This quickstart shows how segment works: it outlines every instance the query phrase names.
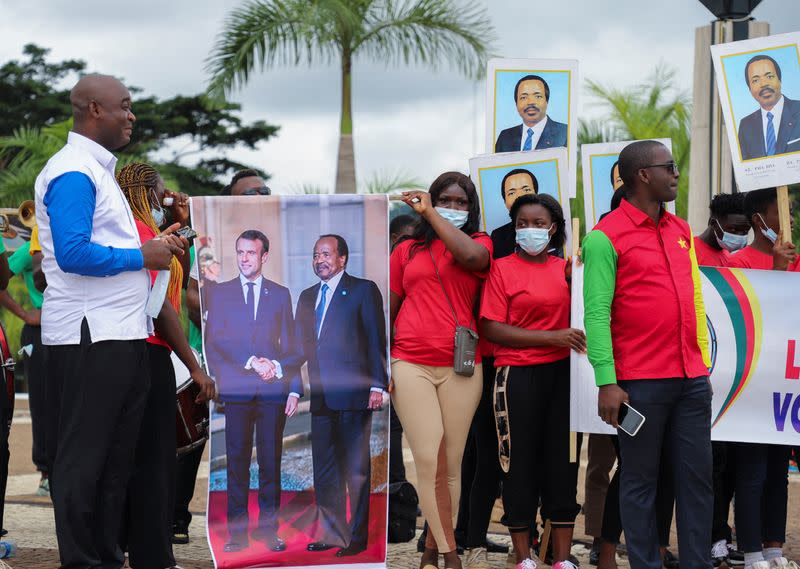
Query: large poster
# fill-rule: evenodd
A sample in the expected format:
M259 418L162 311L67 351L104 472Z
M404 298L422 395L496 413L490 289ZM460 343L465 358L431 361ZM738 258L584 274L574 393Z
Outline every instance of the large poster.
M510 206L516 198L525 193L536 193L547 194L558 200L562 207L566 221L571 219L569 196L567 188L568 164L566 148L551 149L529 152L517 152L478 156L470 159L470 175L476 186L480 199L482 222L482 229L488 233L505 228L513 234L513 228L509 216ZM565 251L571 251L571 225L568 221L566 229L567 237L565 244Z
M567 151L569 166L569 178L566 183L570 197L575 197L576 188L578 60L538 59L491 59L488 63L487 80L486 145L487 153L514 152L564 147Z
M581 145L581 158L583 178L584 204L586 226L589 231L596 225L602 215L610 210L611 199L616 189L623 185L619 175L618 160L620 152L628 145L635 141L622 141L620 142L610 142L586 144ZM653 139L663 144L672 152L671 139ZM669 202L666 206L669 212L674 213L675 202Z
M800 31L735 42L712 45L711 50L719 94L729 140L735 176L740 190L745 191L800 182Z
M788 272L701 267L703 293L707 315L712 363L711 378L713 389L712 412L712 440L796 445L800 439L800 351L796 347L800 325L800 314L785 307L793 305L793 292L800 284L800 274ZM613 429L601 421L597 414L597 388L594 381L594 374L586 356L573 353L571 360L571 430L582 432L614 434ZM583 267L575 263L572 274L572 326L583 329Z
M193 199L192 217L199 235L205 361L217 383L219 398L211 413L211 464L207 516L208 537L216 567L329 567L351 564L366 568L385 568L388 460L387 356L388 318L388 212L386 196L248 196Z

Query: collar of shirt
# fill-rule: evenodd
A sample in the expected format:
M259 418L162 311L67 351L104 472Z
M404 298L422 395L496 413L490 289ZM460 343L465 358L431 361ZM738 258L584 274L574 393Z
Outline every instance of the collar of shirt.
M94 141L84 136L73 131L68 132L68 138L67 142L72 146L79 148L87 152L104 168L114 175L117 158L109 151Z
M548 120L546 115L545 118L535 125L530 127L522 123L522 135L520 145L520 151L524 147L527 136L527 132L529 128L533 130L533 134L531 144L531 149L535 150Z
M655 227L655 223L651 217L641 210L637 208L625 199L623 198L620 203L620 207L626 214L630 218L633 223L640 226L649 223ZM661 206L661 212L659 218L659 223L663 223L671 215L665 208L663 204Z
M762 119L762 127L765 144L766 144L766 137L768 120L767 113L768 112L772 113L773 117L773 124L775 136L777 142L778 133L784 105L784 98L783 95L772 109L768 111L760 107Z
M344 269L326 281L320 281L320 290L318 293L318 300L321 294L321 289L323 284L327 284L330 293L326 296L326 305L330 303L330 300L333 296L344 273Z

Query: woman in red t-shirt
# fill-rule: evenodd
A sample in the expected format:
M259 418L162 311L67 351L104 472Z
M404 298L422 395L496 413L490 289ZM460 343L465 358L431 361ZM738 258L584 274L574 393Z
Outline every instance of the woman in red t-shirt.
M470 376L457 375L454 370L454 336L457 325L476 329L474 310L480 287L489 270L492 245L489 236L478 231L480 216L479 200L474 185L466 175L447 171L432 183L429 192L404 192L403 200L422 217L411 239L399 244L392 253L390 265L390 306L392 322L392 399L415 460L421 509L429 524L429 531L421 563L422 568L438 567L438 554L444 554L445 569L461 569L453 531L456 509L460 494L460 467L469 427L481 395L482 375L479 351L476 356L474 373Z
M194 357L180 321L181 294L184 271L180 261L173 256L170 268L170 277L167 295L159 315L154 321L155 333L148 340L149 380L145 408L138 440L133 471L128 487L128 500L125 524L127 534L125 539L132 565L146 567L171 567L175 565L171 542L172 530L171 520L176 482L176 434L175 427L176 403L176 383L170 354L171 348L191 372L191 376L202 390L200 399L205 400L214 396L214 384ZM166 221L162 205L166 192L163 181L155 169L144 163L131 163L117 173L118 183L129 203L142 242L156 237ZM188 222L188 196L170 193L173 200L173 229ZM151 280L155 280L158 271L151 271Z
M561 248L565 240L565 222L560 204L550 196L529 194L514 201L510 214L516 229L517 252L494 262L483 293L480 315L481 333L495 344L495 404L501 465L505 473L502 495L505 513L502 521L511 533L518 569L532 569L536 566L529 554L529 531L535 521L538 501L541 495L542 518L551 520L554 567L568 568L574 522L580 508L576 500L578 465L570 462L569 439L570 349L585 352L586 342L584 331L570 328L570 293L565 260L547 254L548 248Z

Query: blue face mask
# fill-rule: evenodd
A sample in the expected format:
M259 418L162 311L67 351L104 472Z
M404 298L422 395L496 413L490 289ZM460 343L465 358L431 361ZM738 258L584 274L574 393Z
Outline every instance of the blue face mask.
M760 229L763 235L773 243L777 242L777 235L774 230L768 227L760 213L757 214L765 227Z
M163 208L151 208L151 214L154 220L155 224L159 227L163 226L165 219L165 213Z
M732 253L741 250L747 245L748 239L747 235L741 235L725 232L716 218L715 221L723 235L721 239L717 236L716 232L714 232L718 245L725 250Z
M458 229L461 229L466 223L470 212L461 210L456 210L437 206L435 209L442 217Z
M516 230L516 242L524 251L530 255L537 255L546 249L550 241L551 237L549 233L552 224L550 228L521 228Z

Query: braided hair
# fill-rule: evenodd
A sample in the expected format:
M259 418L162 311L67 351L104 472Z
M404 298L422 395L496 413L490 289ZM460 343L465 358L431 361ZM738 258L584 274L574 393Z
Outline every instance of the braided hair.
M161 232L152 215L152 204L150 196L155 193L160 176L156 170L148 164L135 162L125 166L116 175L118 183L128 201L135 219L147 226L156 234ZM167 297L175 309L179 314L181 309L181 295L183 276L183 267L174 255L170 263L170 277L168 286Z

